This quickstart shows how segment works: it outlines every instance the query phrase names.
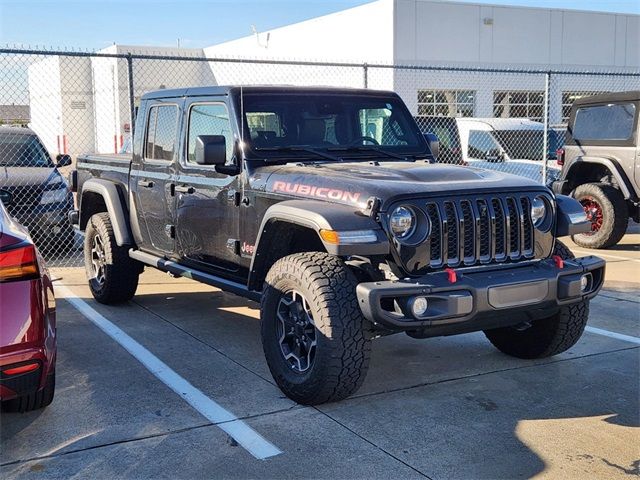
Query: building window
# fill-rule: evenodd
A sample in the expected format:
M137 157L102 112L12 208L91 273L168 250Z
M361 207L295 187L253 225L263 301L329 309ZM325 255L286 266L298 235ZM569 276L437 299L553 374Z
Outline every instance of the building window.
M473 117L475 112L475 91L471 90L418 90L418 115L457 117Z
M566 91L562 93L562 123L568 123L573 103L580 98L587 97L603 93L607 93L603 91Z
M495 91L493 98L493 107L494 117L499 118L528 118L535 121L542 121L544 109L544 92L540 91Z

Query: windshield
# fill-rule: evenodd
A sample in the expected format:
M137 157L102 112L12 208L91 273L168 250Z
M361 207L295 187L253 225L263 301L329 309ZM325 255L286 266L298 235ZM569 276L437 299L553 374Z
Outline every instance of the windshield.
M32 135L4 133L0 137L0 166L13 167L54 167L46 150L36 136Z
M377 97L365 95L307 94L309 95L290 94L245 94L243 100L246 133L245 139L255 151L281 151L298 147L318 151L338 151L341 158L345 156L343 152L368 150L379 153L384 152L404 154L425 154L426 146L412 118L400 100L394 97ZM394 160L391 155L381 155L387 159Z
M500 141L508 156L512 159L541 160L542 156L544 134L542 129L538 130L496 130L495 135ZM547 158L554 158L555 152L559 146L557 133L549 129Z

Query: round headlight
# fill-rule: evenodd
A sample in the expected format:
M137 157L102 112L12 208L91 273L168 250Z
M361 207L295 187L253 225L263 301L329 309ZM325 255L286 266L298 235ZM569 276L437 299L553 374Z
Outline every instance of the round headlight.
M412 210L409 208L401 206L395 209L390 216L390 228L394 236L398 238L406 238L411 234L415 226L415 216Z
M538 196L533 199L531 203L531 219L534 227L538 228L542 226L545 222L547 214L547 205L543 198Z

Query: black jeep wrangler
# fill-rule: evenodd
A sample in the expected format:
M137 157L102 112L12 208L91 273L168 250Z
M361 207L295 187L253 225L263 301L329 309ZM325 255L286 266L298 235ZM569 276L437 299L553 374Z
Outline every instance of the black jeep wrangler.
M399 332L422 338L483 330L498 350L525 359L557 354L576 344L587 322L589 300L600 290L604 277L604 261L595 257L576 259L555 237L580 232L590 226L579 203L524 178L471 168L433 163L438 143L424 138L402 100L395 93L369 90L280 87L208 87L158 91L143 96L137 115L132 155L82 156L71 181L78 193L80 209L71 218L85 231L85 264L91 292L100 303L116 303L132 299L144 265L200 281L261 302L262 338L267 362L279 386L288 396L304 405L340 400L356 391L366 377L372 338Z
M606 248L617 244L626 232L629 218L640 223L640 155L638 147L640 138L640 125L638 121L640 106L640 91L633 91L598 95L579 99L573 104L569 121L566 144L558 157L558 163L563 165L560 179L552 185L555 193L571 195L581 203L591 224L591 229L587 232L572 236L575 243L586 248Z

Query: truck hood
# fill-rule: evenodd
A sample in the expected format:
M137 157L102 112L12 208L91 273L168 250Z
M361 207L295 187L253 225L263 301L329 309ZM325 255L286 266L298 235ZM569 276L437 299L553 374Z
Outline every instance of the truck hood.
M435 196L445 194L461 194L473 191L488 190L495 192L513 190L535 190L543 188L540 184L529 179L502 172L455 165L433 164L418 162L353 162L306 164L291 164L258 168L253 175L253 187L257 189L293 197L310 198L365 207L368 198L374 196L382 200L383 205L397 197Z
M43 186L46 184L53 184L58 183L63 179L59 172L54 168L40 167L8 167L0 166L0 187L38 186Z

